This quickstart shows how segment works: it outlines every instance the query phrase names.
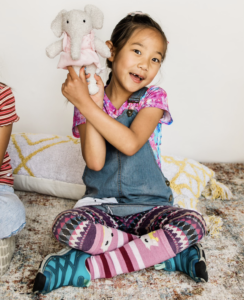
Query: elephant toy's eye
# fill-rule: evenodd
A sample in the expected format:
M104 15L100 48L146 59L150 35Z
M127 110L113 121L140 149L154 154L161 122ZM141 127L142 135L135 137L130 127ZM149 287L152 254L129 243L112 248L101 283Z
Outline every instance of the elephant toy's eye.
M67 22L68 23L69 23L68 19Z
M87 20L83 20L84 24L86 21Z

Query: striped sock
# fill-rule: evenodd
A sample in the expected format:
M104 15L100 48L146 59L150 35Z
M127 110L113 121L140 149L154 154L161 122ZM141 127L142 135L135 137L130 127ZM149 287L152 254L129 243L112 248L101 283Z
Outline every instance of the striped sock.
M110 278L122 274L140 270L154 265L162 262L166 260L175 256L175 254L173 251L163 230L159 229L134 240L123 246L119 248L114 251L107 252L96 256L92 256L86 260L86 265L88 269L91 274L91 279L93 280L97 278Z

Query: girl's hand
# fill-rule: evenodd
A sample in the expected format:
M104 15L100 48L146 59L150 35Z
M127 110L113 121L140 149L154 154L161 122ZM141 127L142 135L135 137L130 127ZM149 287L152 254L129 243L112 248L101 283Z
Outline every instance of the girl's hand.
M98 88L99 86L99 92L94 95L90 95L90 96L95 103L102 109L103 109L103 105L104 91L104 85L102 80L100 76L96 74L95 73L94 77L97 83ZM87 75L86 76L87 80L90 76L90 74L89 74ZM89 81L88 84L90 84Z
M85 68L83 67L81 68L80 73L80 77L78 77L76 73L73 68L74 67L68 66L67 68L69 72L65 81L62 85L62 93L74 106L79 107L83 104L84 105L88 97L90 98L88 87L85 74Z

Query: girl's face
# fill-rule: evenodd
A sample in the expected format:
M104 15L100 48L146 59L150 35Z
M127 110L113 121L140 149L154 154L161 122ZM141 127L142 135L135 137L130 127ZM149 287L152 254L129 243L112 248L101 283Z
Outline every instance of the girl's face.
M115 56L112 60L113 64L112 66L113 76L113 80L123 88L127 91L132 93L149 84L154 78L160 69L161 63L165 49L165 45L163 39L161 35L157 30L150 29L138 29L134 32L130 38L121 50Z

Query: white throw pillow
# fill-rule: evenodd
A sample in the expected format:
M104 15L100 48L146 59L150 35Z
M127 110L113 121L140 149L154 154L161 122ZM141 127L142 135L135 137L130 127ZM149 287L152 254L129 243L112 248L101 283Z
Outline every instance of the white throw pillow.
M14 175L14 188L17 190L21 190L46 194L54 196L77 200L81 198L85 192L85 186L82 180L82 176L85 168L85 163L81 155L80 140L73 138L70 136L61 136L45 134L17 133L11 135L11 139L7 150L11 158L11 163Z

